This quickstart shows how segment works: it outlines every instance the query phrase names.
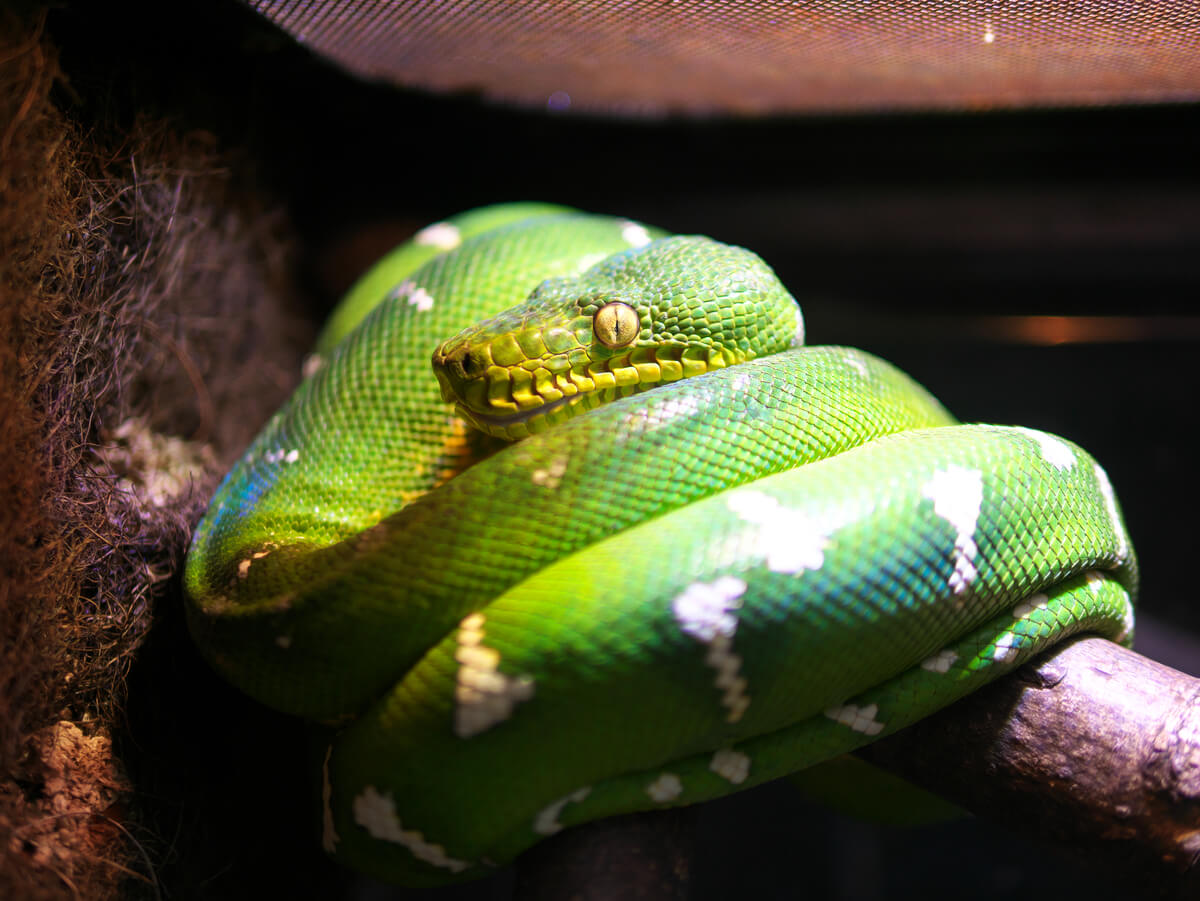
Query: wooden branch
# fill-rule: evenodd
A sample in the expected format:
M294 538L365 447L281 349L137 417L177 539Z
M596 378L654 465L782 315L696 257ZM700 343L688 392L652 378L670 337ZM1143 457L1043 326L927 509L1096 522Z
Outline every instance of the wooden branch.
M988 819L1075 855L1134 887L1138 898L1193 899L1200 897L1200 681L1098 638L1081 637L937 715L862 750L859 755ZM605 820L568 831L525 854L518 863L518 898L524 901L563 897L592 901L611 898L683 898L687 893L690 820L686 810L649 813Z
M696 808L690 807L613 817L570 829L528 851L519 859L515 897L521 901L558 901L565 898L582 901L683 901L687 898L695 836Z
M1099 638L1082 638L1069 643L954 706L860 752L860 756L962 805L980 816L1069 851L1137 888L1137 898L1200 898L1200 681Z

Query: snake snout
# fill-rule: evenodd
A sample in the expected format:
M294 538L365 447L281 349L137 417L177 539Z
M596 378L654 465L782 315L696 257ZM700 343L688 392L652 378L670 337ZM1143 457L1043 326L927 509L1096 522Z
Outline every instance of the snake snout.
M474 348L467 342L451 339L441 344L434 353L432 359L433 370L440 386L443 399L448 402L462 401L468 391L467 386L484 378L490 361L486 357L486 353Z
M434 373L439 385L441 397L447 403L454 403L457 397L453 386L449 378L444 369L440 366L434 366Z
M444 401L452 403L457 399L458 393L455 387L455 381L462 382L467 378L463 361L466 351L466 346L450 340L440 344L432 355L432 367Z

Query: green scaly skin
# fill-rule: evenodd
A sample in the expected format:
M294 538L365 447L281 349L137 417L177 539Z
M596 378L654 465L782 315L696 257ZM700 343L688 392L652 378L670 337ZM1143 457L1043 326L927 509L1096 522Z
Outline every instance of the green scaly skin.
M542 215L556 215L572 212L563 206L535 203L515 203L482 208L465 212L421 230L410 240L400 245L380 260L352 286L327 321L314 345L314 355L327 356L343 338L392 291L401 286L406 278L432 259L471 237L516 222L527 221Z
M624 221L514 206L466 214L500 222L411 270L401 254L363 278L385 299L369 310L361 298L337 327L348 331L225 479L194 539L185 574L190 627L211 664L252 696L289 713L343 725L324 762L324 845L343 862L387 879L416 886L479 877L562 827L614 813L699 802L822 762L919 720L1072 633L1087 630L1129 641L1137 567L1107 476L1086 453L1068 441L1027 429L958 425L934 398L889 364L854 348L800 347L797 306L754 254L698 238L671 239ZM464 417L504 437L531 436L506 447L464 425ZM623 328L608 332L597 311L622 304ZM431 231L448 244L452 229Z

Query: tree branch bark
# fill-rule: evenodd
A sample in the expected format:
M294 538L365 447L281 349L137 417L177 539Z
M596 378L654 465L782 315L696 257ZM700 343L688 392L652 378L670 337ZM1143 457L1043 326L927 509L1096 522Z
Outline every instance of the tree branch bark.
M1200 897L1200 681L1104 640L1080 637L932 717L858 752L863 758L955 802L980 816L1062 849L1134 888L1139 898L1192 899ZM615 818L570 830L524 855L518 863L518 899L566 897L598 901L610 898L685 898L691 842L685 812L668 811Z
M1081 638L1068 643L948 709L859 752L861 757L955 802L982 817L1009 826L1071 852L1120 880L1136 884L1138 897L1200 898L1200 681L1100 638Z
M696 808L688 807L608 818L572 828L524 853L518 861L515 897L521 901L680 901L687 899L695 841Z

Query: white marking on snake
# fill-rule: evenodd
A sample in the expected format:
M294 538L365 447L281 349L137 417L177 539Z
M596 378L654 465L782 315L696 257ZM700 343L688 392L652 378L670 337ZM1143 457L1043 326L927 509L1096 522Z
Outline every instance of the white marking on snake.
M1011 631L1002 634L996 639L992 655L994 660L1000 663L1004 663L1009 661L1016 657L1020 650L1020 642L1018 637Z
M712 583L694 582L673 600L673 612L683 631L694 638L708 645L705 663L717 672L714 684L722 693L721 704L728 709L727 721L733 723L739 721L750 704L750 699L746 694L747 680L739 674L743 658L732 652L732 640L737 626L736 611L748 586L742 579L725 575Z
M533 827L536 832L543 835L552 835L562 830L564 826L557 820L566 804L573 802L579 802L585 799L591 791L591 786L586 786L551 803L536 815Z
M1012 614L1015 619L1022 619L1028 616L1037 610L1041 610L1046 609L1049 603L1049 597L1043 593L1036 593L1018 604L1012 611Z
M641 224L624 219L621 223L621 236L626 242L633 247L641 247L650 243L652 239L646 228Z
M737 392L744 392L750 385L752 380L750 374L745 371L746 367L738 367L736 373L730 382L730 389Z
M829 547L830 539L819 529L816 521L804 513L781 505L777 498L753 489L731 491L726 497L726 507L745 521L763 527L755 548L764 555L766 567L773 572L797 574L803 571L820 569L824 562L824 550Z
M648 784L645 790L648 796L655 802L663 803L671 801L679 797L682 792L682 785L678 776L672 773L664 772L654 781Z
M723 692L721 703L729 710L727 721L731 723L739 722L751 702L746 693L748 683L745 677L738 675L742 661L741 657L731 651L731 638L721 635L716 635L709 644L709 650L705 658L705 663L717 671L717 676L714 682L715 686Z
M1085 579L1088 586L1094 595L1098 596L1102 589L1105 579L1102 574L1094 570L1085 573Z
M735 750L726 748L718 750L710 761L709 769L713 772L736 785L741 784L748 777L751 761L748 755Z
M803 346L805 339L805 324L802 312L798 304L795 309L795 328L793 338L791 344L792 347L798 347Z
M447 222L438 222L423 228L414 235L413 240L416 245L432 246L442 250L449 250L458 246L462 240L461 233L455 225Z
M885 724L876 720L878 712L878 707L875 703L862 707L851 704L829 707L824 712L825 716L860 733L870 736L878 735L884 729Z
M865 361L857 352L851 351L846 353L845 358L846 364L856 371L862 378L868 378L869 371Z
M409 299L409 304L415 306L419 312L425 312L433 308L434 302L434 298L422 288L418 288Z
M1076 454L1067 444L1057 437L1045 432L1031 428L1016 426L1011 429L1038 442L1042 457L1048 462L1060 470L1072 467L1076 462Z
M936 471L923 488L922 495L934 501L934 512L953 526L956 532L954 549L956 555L954 569L949 580L949 586L955 594L963 593L978 573L973 561L978 550L974 537L982 504L983 477L981 472L951 464L947 469Z
M566 471L569 458L565 455L554 458L547 467L535 469L530 476L533 484L552 489L557 487Z
M271 553L272 547L255 552L249 557L239 562L238 567L238 578L244 580L248 575L250 568L254 561L261 559L267 556Z
M936 654L924 660L920 663L921 668L931 672L944 674L948 672L953 665L958 659L958 654L952 649L943 649Z
M673 611L684 632L703 642L709 642L718 635L732 637L738 623L733 612L740 606L740 599L747 589L747 584L737 577L724 576L711 583L695 582L673 600Z
M397 285L390 296L396 300L405 299L410 306L415 306L418 312L425 312L433 308L434 298L424 289L418 286L411 280L406 280Z
M636 419L642 419L653 427L661 423L668 422L678 417L687 417L696 413L701 408L701 402L697 393L684 393L667 399L656 408L654 420L650 419L649 412L643 408L640 416L637 411L632 411L625 417L625 421L630 424L635 424Z
M322 356L314 353L309 355L304 361L302 365L302 377L309 378L322 368L325 362Z
M277 463L286 462L290 463L295 462L299 455L298 450L292 450L286 451L281 448L267 455L270 462Z
M322 768L322 796L323 816L322 845L326 853L333 853L340 838L335 829L331 805L332 790L329 772L329 766L332 750L332 745L327 747Z
M375 838L400 844L409 850L416 858L432 865L458 873L472 866L469 862L449 857L442 845L428 842L420 831L404 829L398 816L392 795L380 793L374 786L368 785L359 796L354 799L353 810L355 821Z
M477 611L469 615L461 621L457 637L458 647L454 656L460 665L456 678L454 731L460 737L466 738L479 734L508 719L517 703L529 700L534 694L534 681L528 676L514 677L498 672L499 652L483 645L485 616Z
M1102 494L1110 520L1118 541L1118 556L1122 559L1127 559L1129 550L1126 533L1118 511L1115 493L1106 472L1097 462L1094 466L1094 474Z
M1123 642L1127 640L1129 636L1133 631L1135 626L1135 614L1133 606L1127 594L1124 599L1124 607L1122 615L1122 625L1121 629L1114 637L1114 641Z

